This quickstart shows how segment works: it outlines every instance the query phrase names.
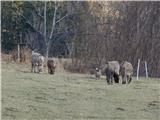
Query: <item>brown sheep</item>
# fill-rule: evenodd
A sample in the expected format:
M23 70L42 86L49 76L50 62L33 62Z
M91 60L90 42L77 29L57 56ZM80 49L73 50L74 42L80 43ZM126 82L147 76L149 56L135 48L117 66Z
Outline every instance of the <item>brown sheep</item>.
M122 77L122 84L124 84L128 83L128 85L131 81L132 80L133 68L132 64L126 61L125 61L123 62L122 62L120 70Z
M49 58L47 62L48 70L49 75L50 74L54 74L55 73L56 65L55 60L51 58Z

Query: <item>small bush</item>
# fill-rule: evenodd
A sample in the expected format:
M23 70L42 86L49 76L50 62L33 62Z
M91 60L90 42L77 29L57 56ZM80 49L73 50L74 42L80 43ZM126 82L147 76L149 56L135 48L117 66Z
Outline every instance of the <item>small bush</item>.
M63 62L63 66L65 70L76 73L80 73L91 74L95 74L95 69L96 65L90 64L84 64L79 60L75 59L77 60L65 59Z
M31 59L31 50L27 48L24 48L20 49L20 62L23 63L30 63ZM11 54L12 58L13 61L17 61L18 57L18 51L17 50L13 50L10 54Z

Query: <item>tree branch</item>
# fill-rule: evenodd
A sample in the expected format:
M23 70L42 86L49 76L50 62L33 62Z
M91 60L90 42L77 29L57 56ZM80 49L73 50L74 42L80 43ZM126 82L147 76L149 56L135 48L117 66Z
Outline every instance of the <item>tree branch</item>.
M43 20L44 20L44 18L38 11L35 5L33 5L30 1L29 3L31 6L32 4L32 8L33 7L36 14L38 16Z
M56 24L62 20L69 15L67 13L66 15L62 17L62 18L57 21L56 20Z

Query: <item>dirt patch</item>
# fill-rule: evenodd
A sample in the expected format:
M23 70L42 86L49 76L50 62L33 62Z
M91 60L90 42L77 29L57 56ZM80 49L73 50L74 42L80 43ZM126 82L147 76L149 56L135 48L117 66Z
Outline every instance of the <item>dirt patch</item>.
M8 107L4 109L7 111L18 112L20 111L16 108L12 107Z
M153 102L149 102L147 106L148 109L160 109L160 103L159 105L160 102L158 101L151 101Z
M122 111L126 111L124 110L126 109L119 107L117 108L115 109L117 110Z

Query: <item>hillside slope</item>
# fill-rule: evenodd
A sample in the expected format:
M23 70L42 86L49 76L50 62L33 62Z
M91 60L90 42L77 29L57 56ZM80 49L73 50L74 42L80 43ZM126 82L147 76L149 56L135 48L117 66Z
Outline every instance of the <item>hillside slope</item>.
M107 85L104 76L101 80L97 80L92 76L81 74L74 74L62 72L60 73L55 73L55 75L50 75L46 73L36 74L30 73L30 69L27 65L23 65L11 64L2 63L2 120L11 119L22 120L20 119L35 120L41 120L45 119L47 120L60 119L64 120L68 119L79 120L77 119L107 120L105 119L114 120L158 120L160 116L160 92L159 94L160 86L160 81L157 79L148 79L142 78L138 81L134 79L132 83L129 85L116 84L112 85Z

